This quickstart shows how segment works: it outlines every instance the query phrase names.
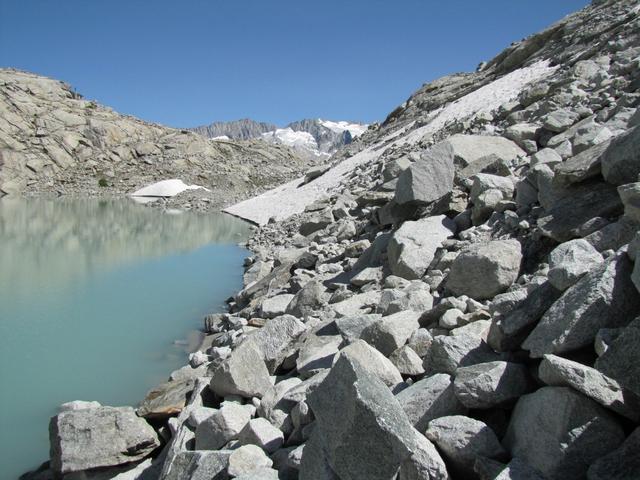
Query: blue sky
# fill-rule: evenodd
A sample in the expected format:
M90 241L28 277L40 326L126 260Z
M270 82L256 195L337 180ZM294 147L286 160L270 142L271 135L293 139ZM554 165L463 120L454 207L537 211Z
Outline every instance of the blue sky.
M247 117L282 125L298 119L319 117L338 120L379 121L425 82L453 72L474 70L479 62L489 59L510 44L589 4L589 0L350 0L107 0L0 0L0 66L19 68L67 81L86 97L113 107L117 111L179 128Z

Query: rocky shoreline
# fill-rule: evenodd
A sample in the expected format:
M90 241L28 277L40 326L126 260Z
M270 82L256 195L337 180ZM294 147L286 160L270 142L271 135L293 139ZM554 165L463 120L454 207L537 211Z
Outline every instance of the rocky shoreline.
M27 478L202 479L395 479L406 480L439 479L631 479L640 471L640 269L637 258L640 246L640 4L632 0L600 1L510 48L473 74L455 75L426 85L339 158L345 161L317 177L285 186L228 209L259 224L246 245L254 254L245 261L244 288L229 300L229 311L204 318L205 342L184 367L148 394L136 409L72 401L50 423L52 462Z

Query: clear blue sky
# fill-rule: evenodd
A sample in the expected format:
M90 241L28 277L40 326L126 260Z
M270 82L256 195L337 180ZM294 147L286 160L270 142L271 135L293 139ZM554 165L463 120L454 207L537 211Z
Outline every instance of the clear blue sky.
M118 111L179 128L247 117L282 125L297 119L318 117L371 122L381 120L425 82L452 72L474 70L479 62L490 58L510 44L589 4L585 0L175 0L0 0L0 66L19 68L67 81L86 97L110 106Z

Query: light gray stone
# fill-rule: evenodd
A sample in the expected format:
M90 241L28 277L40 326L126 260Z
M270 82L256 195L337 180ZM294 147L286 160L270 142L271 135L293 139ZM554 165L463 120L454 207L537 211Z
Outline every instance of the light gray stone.
M266 419L273 425L285 433L290 433L293 426L290 414L296 403L283 399L288 391L302 383L302 380L296 377L291 377L278 382L269 390L264 394L257 409L258 415Z
M239 433L237 437L240 445L256 445L268 453L272 453L279 449L284 444L284 435L282 431L275 427L267 420L263 418L256 418L249 421Z
M624 439L624 433L612 415L595 402L568 388L558 387L543 387L535 392L521 397L516 406L503 442L513 457L518 457L541 472L545 477L570 480L584 478L590 464L618 447Z
M401 290L397 289L386 289L382 291L377 308L378 312L384 315L388 315L408 310L420 313L430 310L433 306L433 297L430 292L430 286L421 281L416 280L411 282L409 286Z
M583 276L596 266L605 260L602 256L590 243L583 239L576 239L564 243L555 248L549 255L549 270L548 275L549 281L553 286L559 290L565 290L577 282Z
M554 182L560 185L569 185L582 182L601 175L601 160L603 155L609 146L609 141L595 146L594 146L568 159L563 163L554 166Z
M286 313L299 318L303 318L308 315L310 315L316 310L320 309L325 303L327 299L326 288L318 281L312 280L305 285L301 290L296 293L294 297L287 306Z
M552 132L560 133L565 131L580 119L580 115L575 112L567 109L560 109L546 115L543 119L543 128Z
M637 422L640 420L640 399L631 392L626 390L616 381L606 376L597 370L573 361L552 355L545 355L539 367L538 374L541 381L552 386L565 386L570 387L615 412Z
M345 340L350 343L354 342L360 338L363 330L369 325L375 322L381 318L381 314L366 314L364 315L359 315L344 317L336 319L335 323L338 330Z
M226 478L226 469L227 469L231 452L222 450L224 451L187 451L179 452L173 460L168 475L162 480L182 480L186 479L195 480L222 480Z
M341 356L346 356L355 361L359 362L361 366L378 378L389 387L393 387L402 382L402 378L401 373L391 360L387 358L380 352L363 340L358 340L341 350L334 360L334 365Z
M371 267L364 269L351 278L350 283L355 286L360 287L372 283L378 284L382 281L383 277L383 271L382 267Z
M482 300L491 298L507 289L516 279L518 275L522 256L520 244L515 240L498 240L480 244L473 244L463 250L454 261L446 282L446 288L458 295L466 295L477 300Z
M537 471L525 462L515 457L505 468L501 470L494 480L547 480Z
M524 349L528 350L533 358L539 358L548 353L560 353L578 349L592 344L599 329L624 326L640 309L640 298L630 278L632 265L625 253L621 252L599 265L566 291L549 309L522 345Z
M219 396L223 397L229 395L239 395L246 398L259 397L272 386L268 370L263 359L263 354L250 344L242 344L231 353L231 354L214 372L210 382L209 388Z
M501 361L496 361L458 368L455 373L454 391L459 401L468 408L485 409L510 403L515 401L522 395L528 392L533 386L525 365Z
M300 336L307 330L307 326L299 320L291 315L283 315L266 322L264 326L258 330L250 334L243 344L246 343L246 347L252 347L261 354L269 373L274 373L281 364L284 359L288 356L293 345Z
M405 345L394 351L389 357L389 360L393 363L402 375L413 376L422 375L425 371L422 364L422 360L412 348L406 345Z
M243 406L237 403L227 403L197 426L195 432L195 445L197 450L216 450L226 445L229 441L237 439L238 435L251 419L251 414L249 410Z
M446 374L436 374L418 381L396 395L397 399L413 426L419 431L424 432L431 420L448 415L465 414L467 410L459 401L454 392L452 378Z
M144 419L137 416L133 408L101 406L100 407L66 411L52 417L49 426L51 469L58 474L63 474L100 467L114 466L140 460L150 455L160 444L158 436L154 430Z
M608 348L596 361L595 368L638 396L640 396L640 350L637 345L640 345L640 318L636 318L625 328L620 333L611 343Z
M361 338L379 351L384 355L387 356L405 344L411 336L420 326L418 321L420 314L416 312L408 311L403 311L387 316L380 319L368 326L363 330Z
M421 278L424 274L432 261L437 250L445 239L452 237L456 230L455 222L443 215L420 219L416 221L407 221L393 234L388 246L389 266L394 275L411 280Z
M454 415L437 418L429 422L425 435L430 440L442 451L445 458L450 464L454 473L470 479L477 478L474 471L474 465L477 458L491 458L496 459L506 457L507 453L503 448L495 434L487 425L480 421L461 415Z
M343 342L342 335L310 335L300 347L298 357L296 360L296 367L299 374L306 378L313 375L323 369L330 368L333 362L333 358L338 352Z
M416 443L410 456L401 465L398 480L449 480L449 475L445 463L433 443L417 431L415 432Z
M490 190L498 190L501 194L501 199L510 200L513 196L515 189L513 180L508 177L480 173L473 177L473 182L470 193L470 199L476 204L481 194Z
M253 471L265 468L269 468L273 465L273 461L269 458L261 448L255 445L244 445L233 451L229 457L228 474L234 477L237 477L242 475L251 473Z
M640 223L640 182L633 183L618 186L618 192L621 198L624 208L625 216L636 223Z
M271 297L266 299L262 302L261 309L262 317L269 319L282 315L286 312L287 307L291 301L295 296L292 294L284 294Z
M387 387L357 361L343 355L334 366L322 384L308 398L308 402L316 417L316 424L314 435L318 435L318 440L324 453L327 463L339 478L346 480L365 478L372 480L387 480L397 473L400 466L409 456L415 443L415 432L399 404ZM301 478L310 478L306 472L305 457L318 452L309 451L303 450ZM340 421L336 421L336 411L341 411ZM349 404L347 410L342 407Z

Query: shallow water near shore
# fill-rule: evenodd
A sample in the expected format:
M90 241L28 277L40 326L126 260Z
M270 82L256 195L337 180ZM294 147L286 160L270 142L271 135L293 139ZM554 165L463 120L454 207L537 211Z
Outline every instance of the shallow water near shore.
M193 344L204 314L224 308L224 300L241 287L242 259L248 252L236 245L248 236L248 224L223 214L168 213L135 204L127 200L6 199L0 199L0 383L0 479L14 479L48 459L48 422L60 403L77 399L98 401L107 405L136 405L151 387L165 380L171 371L186 363L186 350Z

